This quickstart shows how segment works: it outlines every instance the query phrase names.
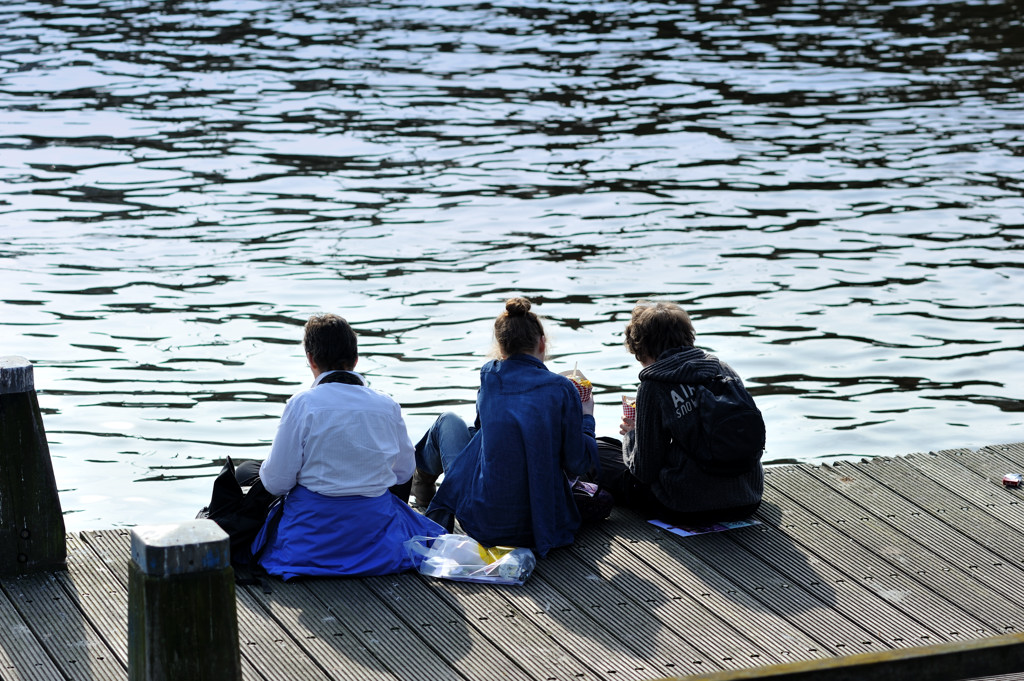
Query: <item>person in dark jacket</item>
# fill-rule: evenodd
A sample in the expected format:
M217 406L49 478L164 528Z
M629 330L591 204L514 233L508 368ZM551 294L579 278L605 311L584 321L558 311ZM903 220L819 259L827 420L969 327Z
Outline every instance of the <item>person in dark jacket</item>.
M635 508L651 518L689 527L747 518L759 508L763 491L763 468L758 460L742 473L732 475L710 474L693 459L701 429L700 413L695 386L710 377L721 376L728 380L741 381L735 371L716 357L694 346L695 334L689 315L677 305L666 302L638 303L625 330L625 345L643 367L636 399L636 419L623 417L620 433L624 436L621 454L602 449L600 482L614 497L617 505Z
M456 518L465 532L483 544L532 548L541 558L551 549L572 543L583 519L573 499L570 479L594 473L598 464L593 397L583 402L572 380L550 371L543 362L547 341L540 321L526 298L511 298L495 322L494 331L499 358L484 365L480 372L476 427L471 428L454 413L443 413L423 438L417 454L418 477L429 480L443 472L445 476L427 508L427 515L447 525ZM423 501L414 483L414 493Z

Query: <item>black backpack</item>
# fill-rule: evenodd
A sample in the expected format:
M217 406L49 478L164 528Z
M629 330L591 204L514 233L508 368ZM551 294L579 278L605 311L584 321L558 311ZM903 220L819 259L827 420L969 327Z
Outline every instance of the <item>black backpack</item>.
M250 547L267 518L269 508L280 498L266 491L261 481L257 478L248 491L244 491L236 478L233 461L228 456L226 462L214 482L211 502L198 513L197 518L207 518L217 523L229 536L232 564L246 564L251 557Z
M732 477L746 473L758 464L764 451L766 439L764 420L753 399L738 378L718 374L695 386L699 414L698 443L694 458L701 470L708 474L723 477Z

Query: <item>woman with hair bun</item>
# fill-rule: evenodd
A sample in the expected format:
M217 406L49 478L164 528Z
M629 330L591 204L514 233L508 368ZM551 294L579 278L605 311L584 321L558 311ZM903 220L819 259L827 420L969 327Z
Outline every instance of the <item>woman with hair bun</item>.
M461 418L450 412L441 415L417 447L417 470L412 490L421 506L429 501L427 515L450 528L456 518L465 532L483 544L533 548L542 557L552 548L572 544L581 521L568 480L597 473L598 462L593 399L582 402L574 383L565 376L549 371L543 363L546 347L543 325L525 297L507 299L504 312L495 319L494 332L498 357L481 368L476 423L471 429ZM445 477L430 502L434 480L442 471Z

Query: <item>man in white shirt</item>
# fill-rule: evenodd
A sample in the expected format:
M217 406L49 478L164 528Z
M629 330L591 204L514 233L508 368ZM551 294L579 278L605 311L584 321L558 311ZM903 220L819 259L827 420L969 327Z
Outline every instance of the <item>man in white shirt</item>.
M361 375L353 371L358 361L356 336L345 320L335 315L319 315L311 318L306 327L304 344L309 365L315 379L310 389L298 393L288 400L270 454L260 467L260 477L266 489L274 495L285 495L298 484L312 491L329 496L358 495L377 496L392 486L409 480L415 468L414 449L408 436L399 405L388 396L369 388Z
M415 567L402 544L415 535L438 536L444 529L412 510L407 503L389 492L392 485L409 482L415 469L414 450L397 403L391 397L367 387L365 379L354 371L358 358L356 334L342 317L332 314L313 315L306 324L303 343L314 380L311 387L294 395L287 403L269 455L260 467L259 476L268 493L286 496L282 510L272 513L252 548L267 572L288 578L300 575L354 575L389 574Z

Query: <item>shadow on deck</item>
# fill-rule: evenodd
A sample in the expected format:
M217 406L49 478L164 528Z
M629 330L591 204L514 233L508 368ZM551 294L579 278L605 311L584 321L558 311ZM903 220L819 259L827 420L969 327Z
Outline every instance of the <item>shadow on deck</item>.
M1024 490L1006 489L1000 483L1003 473L1024 471L1024 445L1017 444L821 466L800 465L770 468L759 525L685 538L671 535L628 512L616 511L609 520L584 531L573 547L552 552L523 587L499 587L431 580L414 573L365 579L330 579L238 585L237 595L243 675L245 679L424 679L619 680L702 674L978 640L1024 631ZM68 571L0 580L0 679L127 679L128 530L109 530L68 535Z

